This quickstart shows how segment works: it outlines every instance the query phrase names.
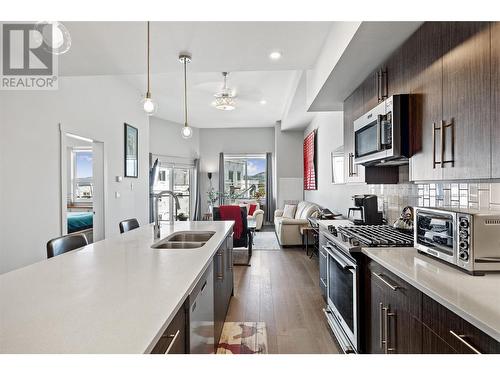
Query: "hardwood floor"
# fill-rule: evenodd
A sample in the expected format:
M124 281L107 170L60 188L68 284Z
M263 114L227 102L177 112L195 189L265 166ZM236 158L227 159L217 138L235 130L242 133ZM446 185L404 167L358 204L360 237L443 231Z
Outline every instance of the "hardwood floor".
M288 248L284 250L262 250L254 252L251 261L251 267L234 267L235 288L234 296L231 300L226 321L242 321L265 322L267 327L268 347L268 354L283 354L302 353L306 354L323 353L338 353L338 349L327 325L322 309L325 304L320 294L318 283L319 277L318 262L317 258L309 259L303 249Z

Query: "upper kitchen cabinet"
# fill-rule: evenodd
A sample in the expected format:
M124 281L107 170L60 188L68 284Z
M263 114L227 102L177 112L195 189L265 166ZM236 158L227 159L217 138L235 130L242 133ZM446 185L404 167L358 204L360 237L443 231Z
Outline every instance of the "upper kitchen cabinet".
M344 143L345 165L346 177L345 179L346 183L365 183L365 167L354 164L354 134L353 121L363 115L364 111L363 86L361 86L353 92L344 102Z
M438 159L443 158L446 163L442 166L444 179L472 179L489 178L491 163L490 147L491 106L490 35L490 25L486 22L445 22L443 28L443 119L444 129L439 132L440 143L445 146Z
M500 126L498 126L500 119L500 22L495 22L491 24L491 91L492 95L491 100L491 147L491 168L492 178L500 178Z
M379 102L380 96L380 91L378 77L378 72L374 72L362 83L363 93L363 111L360 116L374 108Z
M442 104L443 91L442 86L442 41L440 37L444 24L436 22L427 22L403 45L403 65L407 70L404 75L412 103L410 116L415 136L411 141L414 154L410 160L410 180L442 180L443 172L439 165L434 163L438 160L440 149L438 128L443 117Z
M408 89L406 83L405 68L403 64L403 54L404 48L400 46L393 54L387 62L385 69L387 75L386 79L387 87L387 95L390 96L398 94L404 94L408 93Z

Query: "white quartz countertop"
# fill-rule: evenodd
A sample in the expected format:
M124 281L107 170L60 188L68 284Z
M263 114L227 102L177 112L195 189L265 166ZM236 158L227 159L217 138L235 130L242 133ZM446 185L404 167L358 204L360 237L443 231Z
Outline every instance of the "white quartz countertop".
M0 353L144 353L150 351L185 299L195 286L211 262L213 256L233 227L233 221L175 222L175 226L163 225L161 232L161 239L176 231L193 230L207 230L217 232L202 248L188 250L152 249L153 240L153 227L149 225L87 246L81 249L68 253L1 275L0 282Z
M472 276L439 261L419 253L413 248L405 247L401 248L363 248L362 252L369 257L438 302L500 342L500 274L487 274L483 276Z

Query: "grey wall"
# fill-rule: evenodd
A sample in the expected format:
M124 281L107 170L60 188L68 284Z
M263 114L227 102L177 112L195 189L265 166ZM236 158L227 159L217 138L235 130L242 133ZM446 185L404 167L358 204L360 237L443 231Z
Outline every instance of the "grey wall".
M302 191L303 181L302 183L303 173L303 131L281 131L281 124L278 122L275 127L275 148L276 152L275 159L275 174L276 178L275 185L277 208L281 208L284 204L284 200L302 200L303 196Z
M208 208L206 194L209 188L209 181L206 172L213 172L212 182L214 189L218 190L218 165L219 153L223 152L227 154L244 154L274 152L274 128L229 128L227 129L199 128L200 145L201 177L202 207L202 212L206 212Z
M193 128L193 137L189 139L182 138L181 131L183 125L173 122L154 117L151 117L149 122L150 126L149 148L149 152L159 155L178 157L194 159L199 155L200 140L199 137L200 132L198 128Z
M0 156L1 193L0 198L0 274L42 260L46 258L46 241L61 234L60 210L61 200L60 193L60 139L59 122L69 132L104 142L106 163L105 170L105 214L106 236L117 234L119 221L129 217L137 217L142 224L148 221L148 163L149 133L147 117L141 109L139 92L134 91L118 77L101 76L97 77L60 77L59 89L54 91L0 91ZM139 129L139 178L124 178L122 183L115 182L115 176L124 174L124 121ZM115 192L120 192L121 198L115 199Z

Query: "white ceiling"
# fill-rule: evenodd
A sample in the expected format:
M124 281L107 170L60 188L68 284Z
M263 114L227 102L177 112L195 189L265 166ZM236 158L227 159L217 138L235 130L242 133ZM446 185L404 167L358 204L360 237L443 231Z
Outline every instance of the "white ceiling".
M285 105L292 93L294 78L298 71L310 69L316 61L332 23L328 22L151 22L151 47L152 91L153 97L159 104L158 118L183 123L183 71L177 57L181 51L191 52L193 60L188 66L189 121L195 127L262 127L273 126L282 116ZM138 93L138 102L146 89L146 22L64 22L71 36L72 42L71 49L65 54L60 56L59 66L60 76L113 75L122 75ZM221 71L230 71L229 86L237 92L237 108L233 111L219 111L212 106L213 95L222 85ZM284 56L278 61L269 60L269 53L277 49ZM263 99L267 101L266 106L259 103Z

